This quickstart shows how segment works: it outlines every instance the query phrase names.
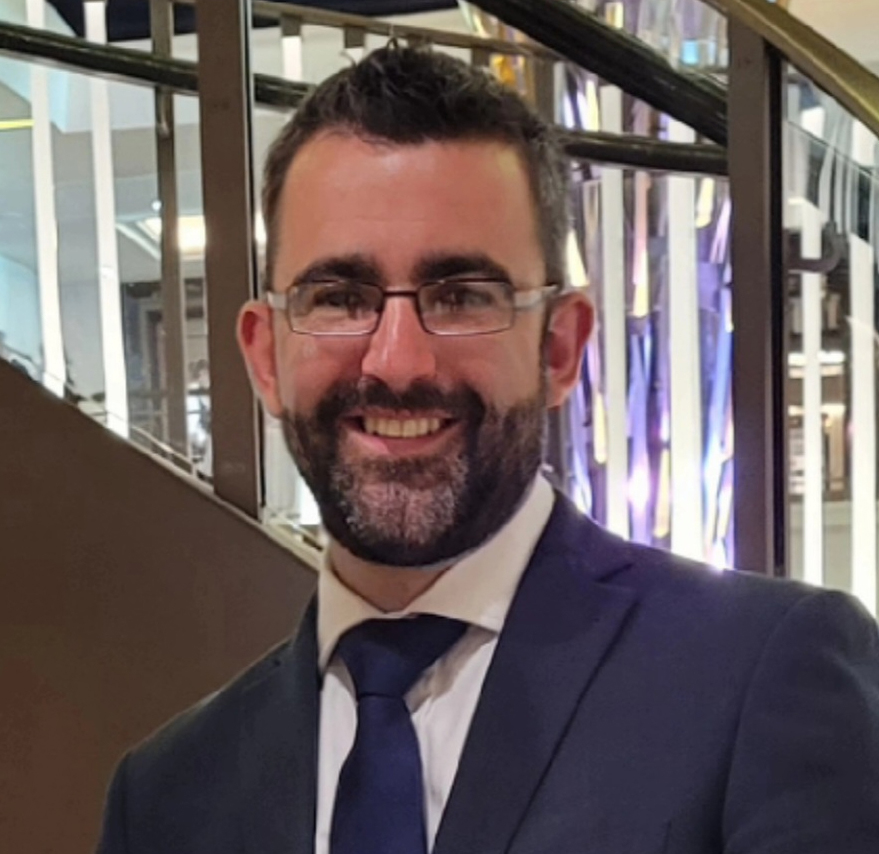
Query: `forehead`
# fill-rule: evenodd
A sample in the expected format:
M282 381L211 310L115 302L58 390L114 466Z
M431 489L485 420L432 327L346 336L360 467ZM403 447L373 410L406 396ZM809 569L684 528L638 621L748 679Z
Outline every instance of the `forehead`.
M391 275L403 275L424 256L451 253L483 253L502 265L520 269L520 275L533 275L535 265L542 267L533 197L526 167L518 151L512 145L490 141L427 142L413 146L370 142L348 134L326 133L308 142L297 154L287 174L278 211L277 275L291 277L316 258L358 254L376 258Z

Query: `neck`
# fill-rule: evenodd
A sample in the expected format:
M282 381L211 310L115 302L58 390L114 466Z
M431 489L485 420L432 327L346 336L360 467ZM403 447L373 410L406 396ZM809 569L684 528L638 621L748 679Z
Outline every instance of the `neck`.
M401 611L432 586L450 566L433 569L420 569L393 567L369 562L358 558L333 540L329 548L330 563L338 578L351 590L375 607L384 612Z

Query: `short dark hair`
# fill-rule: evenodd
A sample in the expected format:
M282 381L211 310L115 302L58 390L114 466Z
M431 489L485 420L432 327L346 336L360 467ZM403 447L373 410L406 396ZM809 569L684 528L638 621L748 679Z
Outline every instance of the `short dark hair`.
M284 183L293 159L304 144L323 130L341 130L365 139L404 145L436 141L496 141L510 144L519 151L529 175L548 282L563 283L568 226L569 180L567 163L551 126L542 120L514 90L495 79L489 72L429 49L405 47L392 43L323 81L305 100L271 146L264 169L262 204L267 235L266 287L270 289L278 237L278 207Z

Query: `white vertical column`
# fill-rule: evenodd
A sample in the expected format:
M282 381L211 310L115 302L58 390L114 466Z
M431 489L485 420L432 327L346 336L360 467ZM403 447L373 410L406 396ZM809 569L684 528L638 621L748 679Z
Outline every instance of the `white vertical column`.
M56 212L49 85L49 70L33 62L30 71L32 122L32 153L35 211L37 264L40 304L43 359L43 385L57 395L62 397L67 380L62 328L58 262L58 237ZM45 28L45 0L27 0L27 25L37 29Z
M852 529L852 591L875 617L877 610L877 466L874 305L874 275L876 260L872 244L851 233L849 240L851 319L851 364L852 400L851 427ZM875 167L876 137L859 122L854 122L851 156L856 163L871 169ZM876 224L871 221L869 239Z
M823 507L824 461L824 435L822 411L822 382L821 359L822 329L822 296L823 276L818 273L803 273L801 279L803 362L803 435L804 443L803 557L804 581L821 586L824 582L823 536L824 532ZM803 200L801 214L801 254L804 259L819 259L822 255L822 217L820 209Z
M294 520L299 524L307 524L301 519L302 495L307 492L307 487L291 458L284 439L282 424L276 419L267 416L264 420L265 428L265 440L263 448L266 511L282 518L288 522ZM282 72L284 79L299 82L304 81L302 23L300 19L285 15L281 20Z
M301 21L297 18L283 16L281 22L282 72L283 77L288 80L299 82L303 82L303 43Z
M671 547L674 552L698 560L706 558L703 531L703 462L701 364L696 239L696 186L692 177L668 176L669 339L670 389L671 520ZM672 121L669 128L669 140L680 143L695 142L695 134L688 126Z
M268 415L264 420L264 479L265 501L264 511L268 519L280 517L288 519L295 514L297 503L297 494L300 477L286 448L281 421Z
M93 168L96 214L97 248L99 275L100 319L107 427L127 438L129 425L126 365L122 319L121 290L116 229L116 212L112 142L112 131L107 80L95 76L90 79ZM102 44L107 42L106 11L106 0L88 0L85 4L85 31L87 40Z
M620 169L601 167L601 209L603 306L602 317L605 371L607 460L606 468L607 492L607 527L624 538L629 535L628 483L629 479L627 344L625 222L623 174ZM604 86L600 92L601 130L613 133L622 133L622 92L614 87Z

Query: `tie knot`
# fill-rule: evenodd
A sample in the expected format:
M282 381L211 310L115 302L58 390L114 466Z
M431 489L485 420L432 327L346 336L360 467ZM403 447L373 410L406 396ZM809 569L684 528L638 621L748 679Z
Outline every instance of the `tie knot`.
M429 667L461 637L467 625L459 621L432 615L423 615L414 618L370 620L356 626L344 634L338 643L337 650L348 670L354 683L357 699L370 695L403 698L423 672Z

